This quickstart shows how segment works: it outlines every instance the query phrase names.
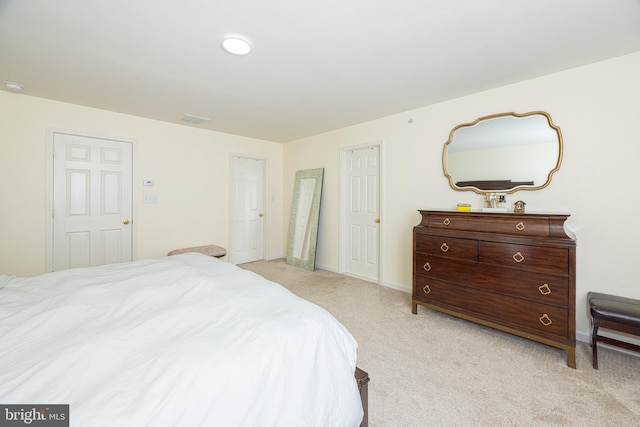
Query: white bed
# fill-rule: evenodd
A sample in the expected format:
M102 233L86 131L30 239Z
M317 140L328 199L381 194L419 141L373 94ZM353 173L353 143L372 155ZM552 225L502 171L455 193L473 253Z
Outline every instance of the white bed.
M0 404L70 404L70 424L77 426L358 426L364 415L355 377L357 344L348 331L325 310L296 296L281 286L223 261L197 253L188 253L159 259L56 272L27 278L0 275Z

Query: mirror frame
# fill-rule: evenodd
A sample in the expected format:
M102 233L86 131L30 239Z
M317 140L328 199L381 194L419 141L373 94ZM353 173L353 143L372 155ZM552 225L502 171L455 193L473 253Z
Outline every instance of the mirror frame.
M478 194L496 193L505 194L510 194L520 190L539 190L546 187L550 184L553 174L560 169L563 156L563 140L560 128L554 124L549 114L543 111L533 111L531 112L519 114L514 112L508 112L490 115L481 117L470 123L461 124L455 127L450 131L449 138L443 148L442 159L442 163L444 174L447 178L451 188L457 191L473 191ZM535 115L541 115L545 117L550 127L557 132L559 148L557 161L554 168L548 173L546 182L538 186L523 185L515 182L513 187L503 188L482 189L474 186L464 186L460 187L456 185L453 178L449 173L447 166L447 154L449 145L453 142L455 132L460 128L474 126L482 121L496 118L509 116L519 118L532 116Z
M289 229L289 236L286 263L295 266L311 271L315 271L315 263L320 207L322 192L324 169L322 168L296 171ZM308 212L308 219L306 224L298 224L298 215L301 205L300 203L304 198L301 192L303 180L312 178L315 179L314 189L310 205L307 206ZM295 231L302 225L304 225L304 241L303 248L307 251L305 255L301 257L294 253Z

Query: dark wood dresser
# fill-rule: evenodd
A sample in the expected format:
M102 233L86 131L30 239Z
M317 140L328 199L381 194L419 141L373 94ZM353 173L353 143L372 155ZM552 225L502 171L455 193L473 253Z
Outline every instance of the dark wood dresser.
M567 351L567 365L575 369L575 240L565 233L564 224L569 214L459 212L439 210L419 210L423 220L414 229L413 299L412 312L416 314L419 305L562 349Z

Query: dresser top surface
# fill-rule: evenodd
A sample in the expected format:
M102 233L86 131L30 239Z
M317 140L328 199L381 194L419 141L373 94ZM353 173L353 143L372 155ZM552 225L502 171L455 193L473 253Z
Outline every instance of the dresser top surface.
M542 217L546 218L553 217L558 217L567 218L571 216L571 213L563 212L534 212L516 213L512 211L504 212L484 212L480 210L472 210L468 212L459 211L452 209L427 209L423 210L419 209L418 212L422 214L448 214L466 216L500 217Z

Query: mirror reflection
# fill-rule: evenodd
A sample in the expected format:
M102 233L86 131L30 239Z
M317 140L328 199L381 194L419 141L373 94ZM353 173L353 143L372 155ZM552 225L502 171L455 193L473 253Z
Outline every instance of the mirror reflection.
M288 253L286 263L313 271L315 267L315 259L320 205L322 189L323 173L323 168L298 171L296 173L290 223Z
M552 174L559 169L562 157L562 136L559 128L553 124L549 115L544 112L532 112L524 114L506 113L482 117L471 123L459 125L451 131L449 140L445 143L443 153L443 164L444 172L454 190L470 190L479 193L497 192L510 193L520 190L534 190L544 188L550 183Z
M309 256L310 232L309 221L311 214L311 210L315 187L317 182L316 178L306 178L300 180L298 204L295 215L295 220L293 226L293 239L292 256L307 261Z

